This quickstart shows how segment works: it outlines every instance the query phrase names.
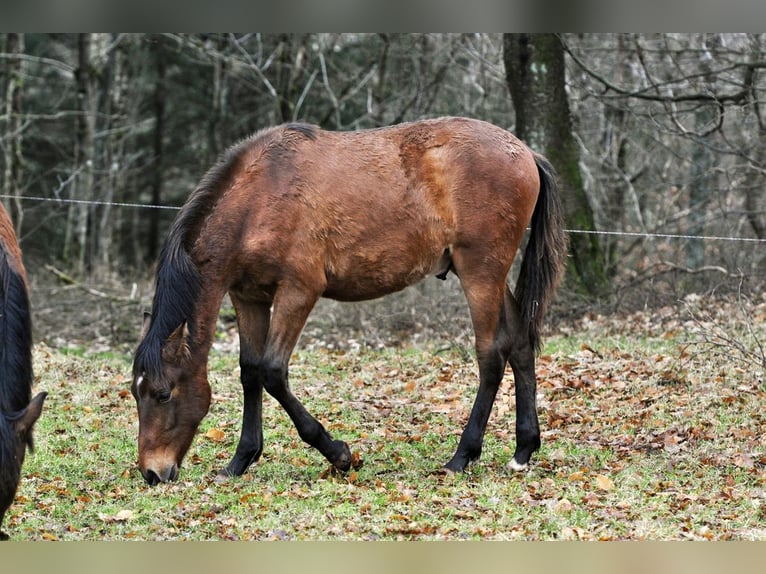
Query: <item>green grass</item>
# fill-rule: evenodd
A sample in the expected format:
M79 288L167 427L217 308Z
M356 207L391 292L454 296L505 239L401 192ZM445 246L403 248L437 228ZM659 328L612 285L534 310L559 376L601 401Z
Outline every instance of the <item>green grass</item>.
M291 386L313 414L363 458L363 466L344 475L334 474L320 454L302 443L284 411L268 396L264 403L265 452L245 476L218 481L214 473L227 463L238 441L241 403L236 355L214 351L210 362L214 401L175 483L149 487L142 480L136 466L137 417L129 390L130 357L118 354L54 350L41 345L35 349L37 389L50 392L36 431L37 450L26 459L22 484L3 526L14 540L257 540L668 539L762 539L766 534L763 410L765 395L760 375L718 362L683 357L683 341L662 334L634 337L597 324L573 334L550 337L538 362L540 415L544 442L527 473L512 473L505 468L513 453L515 412L510 369L499 393L487 431L482 458L461 475L448 475L438 471L453 453L475 393L477 367L458 349L439 352L417 348L354 352L298 351L291 365ZM222 441L206 437L209 429L223 430Z

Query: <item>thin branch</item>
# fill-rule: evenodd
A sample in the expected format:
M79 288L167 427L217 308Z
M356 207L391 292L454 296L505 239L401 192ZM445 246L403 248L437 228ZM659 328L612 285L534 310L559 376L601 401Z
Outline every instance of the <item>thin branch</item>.
M270 95L274 98L278 98L278 93L274 87L264 74L261 68L253 59L249 53L241 43L234 33L230 33L229 36L231 42L242 54L249 65L266 87Z
M729 102L739 103L747 99L749 91L748 85L735 93L725 94L697 92L678 95L666 95L649 93L649 89L659 92L663 85L655 82L650 78L651 86L637 90L626 89L611 82L605 77L586 65L578 55L573 51L562 37L561 40L565 50L578 67L591 77L603 85L606 89L614 92L620 96L658 102L671 103L692 102L697 101L721 104ZM714 72L720 73L740 68L751 69L766 68L766 62L756 61L757 62L737 63Z

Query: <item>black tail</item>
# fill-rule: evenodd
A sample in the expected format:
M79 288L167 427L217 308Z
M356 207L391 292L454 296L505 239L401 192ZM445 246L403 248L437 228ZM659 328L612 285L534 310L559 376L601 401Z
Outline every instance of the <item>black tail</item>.
M538 154L534 154L540 178L540 190L531 221L531 232L524 255L514 295L519 306L523 322L528 325L529 341L538 353L541 345L541 333L544 316L551 298L559 283L564 271L567 252L567 243L564 231L563 216L554 169L548 160Z

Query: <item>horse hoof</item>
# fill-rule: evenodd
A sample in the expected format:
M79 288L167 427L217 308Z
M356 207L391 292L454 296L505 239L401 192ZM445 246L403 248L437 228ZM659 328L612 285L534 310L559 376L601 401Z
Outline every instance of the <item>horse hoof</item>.
M507 467L510 470L516 472L523 472L528 470L528 463L522 464L518 463L514 457L508 464Z
M220 469L213 477L213 481L217 484L223 484L229 481L229 480L233 475L227 472L226 469Z
M333 441L333 445L339 453L334 458L334 460L330 460L331 464L338 470L345 473L351 468L353 458L350 450L347 444L341 440Z
M442 466L442 467L432 471L431 474L432 476L441 477L454 477L459 475L461 471L456 471L451 469L446 466Z
M447 473L456 474L464 472L468 465L469 459L455 455L452 459L443 466L443 468Z

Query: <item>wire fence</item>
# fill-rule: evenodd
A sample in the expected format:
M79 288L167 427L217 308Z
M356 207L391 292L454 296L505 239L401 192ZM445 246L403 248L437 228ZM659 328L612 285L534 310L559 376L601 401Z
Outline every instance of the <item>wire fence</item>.
M671 239L717 241L723 241L753 243L766 243L766 239L731 236L709 235L692 235L668 233L621 231L617 230L599 230L565 229L567 234L581 234L630 237L652 239ZM171 210L176 211L180 210L182 206L176 206L123 202L115 202L92 200L83 200L67 198L55 198L36 196L16 196L4 194L0 194L0 198L5 199L44 202L59 204L70 204L144 209Z
M409 328L414 339L423 333L459 342L470 341L470 321L459 313L464 309L464 297L456 282L445 291L439 281L430 285L423 283L423 290L409 290L400 294L398 299L388 299L384 302L372 301L340 311L335 302L325 301L313 314L302 337L305 345L316 345L318 341L328 340L342 348L345 339L334 330L337 325L359 334L357 339L374 341L373 345L380 346L385 341L400 341ZM99 344L133 346L136 334L131 327L137 306L144 310L149 303L152 282L143 275L137 282L101 283L95 287L87 281L80 282L47 263L44 268L64 281L64 289L58 283L50 285L44 279L36 285L37 301L36 311L41 318L36 324L40 339L49 341L92 340ZM758 250L766 240L750 237L608 230L565 229L566 233L624 237L652 242L697 240L740 243L751 247L747 251ZM71 205L176 212L183 206L132 202L90 200L58 197L18 196L0 194L0 200L6 200L53 204L52 209L64 209ZM665 290L653 283L648 296L642 275L638 274L620 287L620 306L628 309L637 300L644 308L648 297L654 302L667 301L669 292L675 301L678 297L675 289ZM571 317L574 310L584 309L575 296L571 296L558 308L559 318ZM742 275L730 273L718 266L707 266L698 271L721 270L729 277L736 277L738 290L742 288ZM413 309L427 310L413 322ZM92 303L83 308L82 290ZM442 288L437 298L430 290L437 286ZM634 290L636 285L641 285L638 296Z

